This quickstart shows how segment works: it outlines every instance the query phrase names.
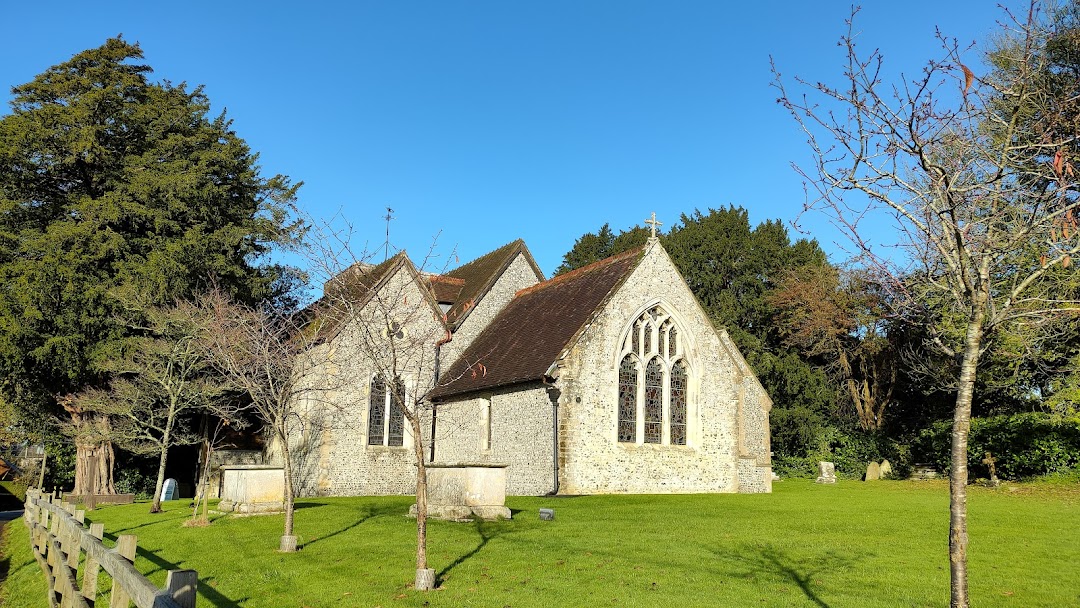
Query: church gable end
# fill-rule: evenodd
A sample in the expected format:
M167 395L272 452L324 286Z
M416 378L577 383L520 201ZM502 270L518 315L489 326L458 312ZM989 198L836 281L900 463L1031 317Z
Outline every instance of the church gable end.
M711 323L660 244L653 240L633 272L618 286L591 323L570 346L558 365L560 421L559 433L561 491L568 493L731 492L768 492L772 486L768 452L768 398L733 346Z

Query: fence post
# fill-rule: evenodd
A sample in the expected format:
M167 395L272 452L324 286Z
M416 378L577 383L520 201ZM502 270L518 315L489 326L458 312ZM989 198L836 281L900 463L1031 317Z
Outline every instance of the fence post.
M193 570L171 570L167 572L166 589L172 599L177 602L180 608L195 608L198 579L197 572Z
M88 553L85 565L81 590L82 595L92 604L96 601L98 577L100 567L99 563ZM100 541L103 537L104 524L100 523L92 523L89 532L92 537Z
M69 526L69 532L68 545L66 550L67 556L67 565L76 571L80 560L81 546L82 521L76 520L78 523Z
M117 538L116 550L120 556L133 563L136 556L136 551L137 535L119 535ZM130 597L126 591L118 584L114 577L110 602L110 608L128 608L130 601Z

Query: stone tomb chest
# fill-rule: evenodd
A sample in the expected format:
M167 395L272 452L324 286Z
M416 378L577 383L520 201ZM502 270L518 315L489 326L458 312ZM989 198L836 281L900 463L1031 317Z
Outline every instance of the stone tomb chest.
M220 502L218 509L225 512L250 513L274 513L283 511L284 497L284 467L269 465L222 465L221 470Z
M453 464L433 463L427 465L428 491L428 513L430 517L455 521L469 521L475 516L484 519L511 519L511 511L505 507L506 464L480 463L457 463ZM410 516L416 515L416 505L410 509Z

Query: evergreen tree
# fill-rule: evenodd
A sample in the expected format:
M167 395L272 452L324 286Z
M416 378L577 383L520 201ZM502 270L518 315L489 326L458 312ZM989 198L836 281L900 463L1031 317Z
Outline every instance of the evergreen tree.
M224 114L209 118L210 103L201 87L150 82L140 47L116 38L50 68L29 83L12 88L11 112L0 120L0 388L4 402L25 415L55 410L59 397L106 383L105 361L117 357L126 338L138 331L117 320L122 292L153 304L163 304L194 294L212 280L242 301L253 302L272 297L283 272L280 268L256 265L274 244L292 243L302 231L289 213L297 187L285 176L261 177L256 156L233 130ZM107 482L110 449L102 449L100 482ZM73 418L84 420L83 412L71 411Z

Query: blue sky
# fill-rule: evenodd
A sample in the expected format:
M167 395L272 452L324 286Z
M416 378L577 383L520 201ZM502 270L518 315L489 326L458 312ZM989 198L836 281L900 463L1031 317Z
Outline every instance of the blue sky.
M438 234L436 269L455 253L462 262L519 237L524 239L548 276L577 238L607 222L617 231L641 223L652 211L668 227L684 213L732 204L748 208L752 221L796 219L804 200L801 181L789 164L807 160L806 146L795 124L776 103L769 66L770 54L784 75L836 82L842 70L842 50L836 46L852 3L832 0L732 4L717 2L462 1L312 2L67 2L17 2L5 7L5 34L0 40L0 83L7 113L8 88L117 34L140 43L156 78L204 85L216 111L226 107L236 130L260 155L264 174L283 173L305 182L298 204L315 218L345 218L357 231L353 242L382 250L385 207L395 209L390 241L420 258ZM1003 14L990 2L868 2L856 22L863 48L881 47L890 74L918 72L927 58L939 56L934 26L965 43L983 40ZM802 223L831 252L837 238L820 215Z

